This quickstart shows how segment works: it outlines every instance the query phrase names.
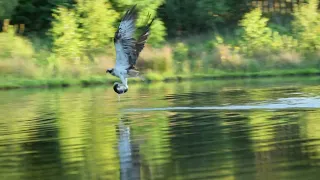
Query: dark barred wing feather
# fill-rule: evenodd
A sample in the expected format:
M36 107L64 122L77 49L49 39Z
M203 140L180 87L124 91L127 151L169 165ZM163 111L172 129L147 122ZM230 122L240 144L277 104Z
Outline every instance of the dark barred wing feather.
M144 28L143 32L138 39L138 41L136 43L136 58L131 60L133 61L130 63L133 65L137 64L136 63L136 61L139 56L140 52L142 51L145 46L145 44L150 34L150 28L155 18L153 18L150 23L147 24ZM151 16L149 16L148 21L150 17Z

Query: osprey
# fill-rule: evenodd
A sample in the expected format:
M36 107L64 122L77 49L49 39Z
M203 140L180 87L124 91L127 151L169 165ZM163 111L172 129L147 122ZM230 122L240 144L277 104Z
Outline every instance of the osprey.
M137 16L136 4L132 8L127 11L123 17L117 30L114 37L114 43L116 51L116 63L114 68L107 69L106 73L109 73L114 76L119 77L122 83L115 82L113 87L114 91L119 94L126 93L128 90L127 78L134 77L139 77L139 71L136 70L135 65L140 53L143 49L145 45L147 39L149 35L151 25L154 20L154 17L148 24L149 18L146 24L143 28L144 28L142 33L137 40L133 37L136 29L135 24Z

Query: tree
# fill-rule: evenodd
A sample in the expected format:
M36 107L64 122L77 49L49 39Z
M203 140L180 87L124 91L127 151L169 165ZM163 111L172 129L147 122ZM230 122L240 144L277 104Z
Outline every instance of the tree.
M173 37L181 35L193 34L206 32L218 29L219 25L223 27L231 25L238 21L247 10L247 0L200 0L196 1L184 0L166 0L165 4L164 4L159 8L158 13L165 23L169 36Z
M72 0L19 0L18 5L15 9L13 14L12 15L12 23L15 24L25 24L26 30L28 32L34 32L38 33L41 32L43 33L49 29L52 21L53 19L52 15L54 8L55 10L58 6L63 5L67 7L69 7L75 2Z
M302 4L294 8L294 14L293 12L294 19L292 23L295 36L299 40L299 44L303 51L304 50L316 50L320 49L320 13L319 13L317 8L319 4L318 0L309 0L309 3Z
M2 26L3 25L1 25L5 19L10 19L13 12L13 11L17 5L18 4L18 0L10 0L12 1L4 0L0 0L0 32L2 29L1 30Z
M18 0L0 0L0 20L2 20L6 18L10 18L12 14L14 9L18 4Z
M111 5L104 0L79 0L76 7L76 11L79 17L79 24L81 28L82 39L86 42L86 47L85 47L87 51L92 51L104 47L112 42L113 42L113 37L116 30L114 25L116 21L119 16L117 12L112 9Z
M60 58L62 58L68 60L74 60L78 59L81 56L83 49L84 42L81 40L81 35L78 28L77 19L78 18L74 10L69 10L63 7L59 7L55 12L53 15L54 19L52 23L52 28L50 31L53 38L53 52Z
M258 7L250 12L246 14L245 14L244 18L240 21L240 25L243 29L244 30L243 35L243 39L245 42L246 46L248 46L248 49L253 50L262 50L272 43L272 33L271 28L267 27L267 23L269 19L262 17L262 12Z

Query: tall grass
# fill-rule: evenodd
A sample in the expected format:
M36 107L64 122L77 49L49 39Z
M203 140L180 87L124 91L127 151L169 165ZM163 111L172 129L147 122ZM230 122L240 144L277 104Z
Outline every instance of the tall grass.
M149 46L145 47L143 51L141 52L139 60L137 62L137 67L145 72L168 73L172 72L173 56L171 47L170 47L166 45L167 46L165 46L161 48L153 48Z

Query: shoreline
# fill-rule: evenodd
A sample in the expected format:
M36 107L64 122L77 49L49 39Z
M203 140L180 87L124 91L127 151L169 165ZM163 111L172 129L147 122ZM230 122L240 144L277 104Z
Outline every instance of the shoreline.
M285 77L297 77L316 76L320 76L320 70L314 69L305 69L301 70L275 70L271 71L251 72L226 72L211 74L204 74L182 75L172 75L164 76L154 73L145 75L145 81L138 79L129 79L129 82L134 84L140 82L144 83L163 82L175 82L194 80L217 80L240 79L251 79L262 78ZM17 78L8 78L0 77L0 90L6 90L26 88L62 88L74 86L86 87L91 86L107 84L112 84L117 81L119 81L118 79L105 76L94 76L96 77L78 78L71 78L67 79L59 78L35 79Z

